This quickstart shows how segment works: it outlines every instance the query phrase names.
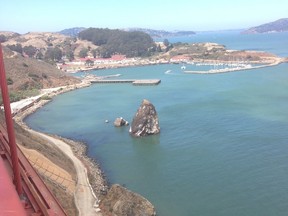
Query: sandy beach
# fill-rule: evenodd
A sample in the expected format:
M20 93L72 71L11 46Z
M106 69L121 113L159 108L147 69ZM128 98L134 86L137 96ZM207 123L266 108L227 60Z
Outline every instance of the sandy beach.
M59 148L73 162L76 172L76 180L74 194L74 199L80 216L81 215L95 215L99 216L102 215L98 205L99 201L99 196L101 196L101 191L107 189L107 184L103 174L99 166L91 159L86 156L86 148L85 144L59 137L38 132L31 129L23 122L24 118L36 111L39 108L43 106L51 100L42 100L41 97L46 96L50 98L59 94L75 89L89 86L90 84L86 82L71 86L64 86L57 88L42 90L42 93L38 96L30 98L11 104L11 108L14 114L14 120L24 129L32 134L50 142ZM31 151L30 152L29 158L32 158ZM53 168L57 167L57 163ZM33 160L31 163L34 165ZM39 169L38 172L42 172ZM37 167L33 166L37 169Z

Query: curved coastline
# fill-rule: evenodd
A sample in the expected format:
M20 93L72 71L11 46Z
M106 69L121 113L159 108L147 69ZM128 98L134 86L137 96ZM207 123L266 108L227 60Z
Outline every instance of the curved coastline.
M47 96L50 98L60 94L80 88L88 87L91 83L83 81L84 82L70 86L64 86L57 88L42 90L42 94L29 100L28 102L17 103L14 107L14 120L25 130L52 143L56 146L72 160L77 174L77 183L74 195L74 200L79 213L79 215L95 215L102 216L101 212L99 208L99 203L102 190L107 190L107 183L105 176L97 162L86 155L87 146L83 143L54 135L50 135L33 130L26 125L24 121L26 117L33 113L52 100L44 100L40 97Z
M57 95L80 88L88 87L92 84L85 79L82 83L68 86L64 86L56 88L43 90L41 95L40 95L27 105L22 108L17 108L17 105L14 111L15 114L14 119L19 125L26 130L32 131L36 135L44 137L55 143L63 142L64 144L60 149L65 153L69 147L76 159L79 160L82 165L84 169L84 175L87 175L84 179L89 187L90 193L89 197L94 197L94 201L85 202L81 204L76 201L77 205L80 215L87 215L87 209L84 213L81 209L85 209L90 208L95 215L102 215L99 208L98 209L99 198L103 189L107 190L107 182L105 176L97 162L90 158L86 154L86 150L87 146L83 143L78 142L57 136L53 135L49 135L35 131L30 128L24 123L24 119L28 116L33 113L46 104L50 102L50 100L42 100L43 96L48 96L50 99ZM284 62L279 59L279 60L269 65L261 66L257 67L265 67L274 66ZM254 67L252 68L246 68L241 70L257 69ZM100 176L99 179L94 179L95 175ZM83 185L83 181L79 186L78 188L81 188L81 184ZM75 194L74 199L77 200L76 193ZM222 73L224 72L213 72L215 73ZM88 203L90 207L86 207ZM75 159L71 157L72 161ZM231 70L226 72L232 72ZM79 207L80 204L82 207Z

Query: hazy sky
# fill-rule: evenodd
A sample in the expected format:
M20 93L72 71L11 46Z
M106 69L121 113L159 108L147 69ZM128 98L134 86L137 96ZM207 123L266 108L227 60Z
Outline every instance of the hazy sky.
M197 31L208 30L218 30L246 28L288 17L288 0L243 0L239 1L225 0L134 0L69 0L7 0L0 3L0 31L13 31L21 33L25 33L31 31L59 31L66 28L77 27L123 28L134 27L149 28L161 30L193 30Z

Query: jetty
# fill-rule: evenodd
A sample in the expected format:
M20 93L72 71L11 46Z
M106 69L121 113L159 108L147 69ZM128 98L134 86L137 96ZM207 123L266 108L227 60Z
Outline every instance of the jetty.
M98 84L102 83L103 84L121 83L132 83L134 85L157 85L162 82L161 81L160 79L139 79L141 80L133 79L108 79L110 80L102 79L89 80L93 84L97 83Z

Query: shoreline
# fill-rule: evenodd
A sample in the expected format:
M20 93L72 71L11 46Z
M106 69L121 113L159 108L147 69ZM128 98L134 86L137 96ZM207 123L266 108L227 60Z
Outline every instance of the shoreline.
M16 105L13 119L16 121L21 128L35 135L48 140L56 146L68 157L72 160L77 174L76 176L77 180L76 188L74 192L74 200L80 215L92 214L102 216L101 211L99 208L100 196L108 190L108 184L105 175L97 161L87 156L87 145L84 143L55 135L42 133L34 130L24 123L25 118L32 114L52 100L42 100L43 94L42 94L36 99L30 100L30 104L27 105L18 110ZM58 88L54 88L50 91L46 90L45 96L49 96L51 99L60 94L80 88L88 87L91 83L84 82L70 86L63 86ZM86 190L85 194L82 190ZM82 199L83 201L79 203Z
M108 190L108 183L104 173L101 168L97 161L87 156L87 148L88 146L84 143L55 135L47 134L35 131L28 127L24 122L25 118L32 114L52 100L52 98L58 95L74 90L81 88L89 87L91 84L90 82L84 79L81 83L76 84L67 86L63 86L51 89L42 89L42 93L35 98L31 102L31 98L25 99L23 100L30 100L30 104L26 105L25 102L22 108L14 108L14 119L24 130L31 131L37 135L51 139L60 141L70 148L74 155L81 163L84 168L85 168L86 176L84 180L86 181L89 187L90 192L95 200L92 204L87 202L83 208L87 208L87 205L89 205L95 215L102 215L98 205L100 200L99 198ZM74 195L74 199L80 215L86 215L87 212L82 213L78 205L76 196L77 196L75 191ZM284 62L280 59L269 65L265 65L265 67L274 66ZM59 148L62 152L66 154L66 150L62 148ZM49 100L45 100L42 98L47 96L51 99ZM253 69L257 69L255 68L247 68L242 70ZM95 176L99 176L96 180ZM175 64L181 64L179 63L172 63ZM69 158L73 161L73 158ZM141 66L139 65L133 65L136 66ZM12 105L11 108L13 110Z
M70 74L82 72L85 73L89 73L90 71L99 70L111 69L124 68L143 66L157 65L166 64L188 64L188 65L208 63L209 64L218 64L216 63L229 64L229 63L236 64L240 61L217 60L213 59L206 59L196 58L192 60L182 59L178 61L173 61L164 59L154 60L146 59L142 59L127 63L107 63L99 65L91 66L79 66L70 70L63 70L65 73ZM252 60L244 64L248 65L255 64L256 66L249 67L235 68L230 68L224 71L220 69L216 70L211 70L211 72L207 71L187 71L187 73L218 73L240 71L272 66L279 65L277 64L288 62L284 57L275 56L267 59L263 58L259 60Z

